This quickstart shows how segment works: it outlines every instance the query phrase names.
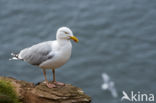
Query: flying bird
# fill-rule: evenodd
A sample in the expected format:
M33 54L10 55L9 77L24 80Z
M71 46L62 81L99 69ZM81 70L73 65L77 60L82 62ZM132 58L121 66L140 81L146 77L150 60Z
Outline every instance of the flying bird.
M18 53L11 53L12 57L11 61L12 60L22 60L31 64L39 67L43 69L44 78L45 78L46 84L49 88L53 88L58 86L56 85L60 85L62 86L66 84L59 82L56 81L55 76L55 69L61 67L63 65L70 59L72 51L72 45L70 40L72 40L76 42L80 41L74 36L72 31L67 27L62 27L58 29L56 35L56 40L52 41L47 41L39 43L30 47L26 48L22 50ZM51 69L53 73L53 80L51 84L47 79L46 74L46 69Z
M110 76L109 78L108 74L104 73L103 72L102 77L104 81L104 85L103 83L101 87L103 90L109 90L114 98L118 97L118 94L116 90L114 82L110 80Z

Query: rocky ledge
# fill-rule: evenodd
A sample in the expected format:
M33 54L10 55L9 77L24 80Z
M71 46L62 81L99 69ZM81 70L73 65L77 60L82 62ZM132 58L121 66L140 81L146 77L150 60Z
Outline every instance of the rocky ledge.
M0 80L9 81L14 88L17 95L17 96L22 103L89 103L91 102L91 98L84 93L83 90L77 87L73 86L70 84L65 84L65 86L61 86L56 88L48 88L43 82L36 85L35 85L32 83L20 80L17 80L13 78L7 77L0 77Z

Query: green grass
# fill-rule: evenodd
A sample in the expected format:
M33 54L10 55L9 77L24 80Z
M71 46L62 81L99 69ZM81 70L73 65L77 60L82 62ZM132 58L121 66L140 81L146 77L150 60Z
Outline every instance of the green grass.
M0 80L0 103L20 103L18 99L15 91L13 87L10 82L2 80Z

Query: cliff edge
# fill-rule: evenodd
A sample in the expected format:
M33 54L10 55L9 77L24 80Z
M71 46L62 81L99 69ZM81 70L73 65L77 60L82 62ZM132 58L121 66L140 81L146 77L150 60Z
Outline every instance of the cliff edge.
M7 77L0 77L0 80L2 80L10 82L14 89L17 95L17 96L22 103L89 103L91 102L91 98L83 92L83 90L77 87L73 86L70 84L65 84L65 86L59 86L56 88L48 88L43 82L36 85L35 85L32 83L20 80L17 80L13 78Z

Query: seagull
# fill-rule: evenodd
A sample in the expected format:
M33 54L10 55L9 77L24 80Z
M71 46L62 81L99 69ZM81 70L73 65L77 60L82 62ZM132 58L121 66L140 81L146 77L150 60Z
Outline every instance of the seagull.
M101 87L103 90L109 90L114 98L118 97L117 91L116 91L114 82L110 80L110 76L109 78L108 74L104 73L103 72L102 77L104 81L104 85L103 83Z
M55 78L55 69L60 67L63 65L70 59L72 51L72 45L70 40L77 42L79 41L77 37L74 36L72 31L67 27L62 27L58 29L56 35L56 40L52 41L47 41L39 43L30 47L26 48L22 50L18 53L11 53L12 57L13 58L9 60L21 60L33 65L40 67L43 71L44 76L47 87L52 88L58 87L56 86L58 85L63 86L66 84L59 82L57 82ZM51 69L53 74L53 80L51 83L47 80L46 73L46 69Z

